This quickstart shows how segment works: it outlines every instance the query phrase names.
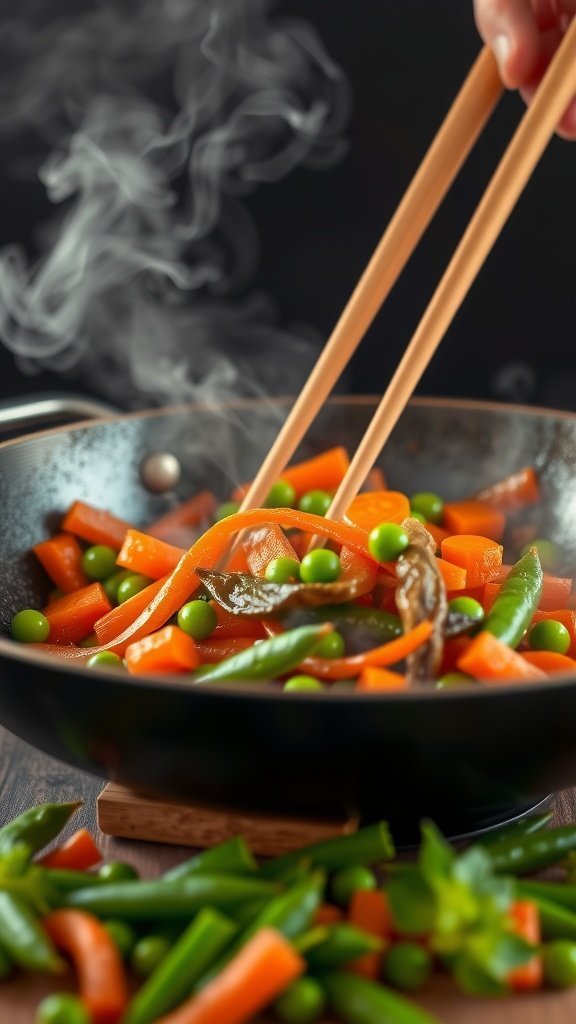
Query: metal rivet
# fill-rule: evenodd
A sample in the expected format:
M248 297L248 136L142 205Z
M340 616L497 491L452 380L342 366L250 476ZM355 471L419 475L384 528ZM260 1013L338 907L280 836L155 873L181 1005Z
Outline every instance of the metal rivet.
M143 484L152 492L159 493L173 490L179 481L181 474L181 466L179 460L170 452L156 452L144 459L141 466L141 476Z

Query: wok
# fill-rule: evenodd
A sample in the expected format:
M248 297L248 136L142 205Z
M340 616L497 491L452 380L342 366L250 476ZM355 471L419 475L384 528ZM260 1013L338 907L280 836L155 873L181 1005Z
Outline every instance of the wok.
M374 695L283 694L230 685L226 690L190 685L181 679L139 678L82 669L12 643L4 634L0 639L0 722L18 736L62 761L142 791L207 801L215 805L326 816L334 812L358 814L364 821L386 816L402 839L412 837L419 819L429 816L453 836L505 820L557 789L576 783L576 677L559 678L540 684L481 687L463 691ZM260 401L139 413L48 430L0 445L1 533L0 621L5 635L12 615L22 607L41 607L50 586L29 553L31 545L55 529L64 510L77 497L101 506L138 525L147 523L184 497L209 484L223 500L235 482L250 478L276 433L287 402ZM463 496L529 463L537 467L546 499L539 530L564 544L571 568L576 563L576 418L567 414L459 401L419 400L409 405L386 448L381 462L391 486L407 491L435 489L448 499ZM375 406L372 398L349 398L328 403L298 454L301 458L335 444L357 445ZM175 494L152 494L141 482L142 461L159 450L175 454L183 470Z

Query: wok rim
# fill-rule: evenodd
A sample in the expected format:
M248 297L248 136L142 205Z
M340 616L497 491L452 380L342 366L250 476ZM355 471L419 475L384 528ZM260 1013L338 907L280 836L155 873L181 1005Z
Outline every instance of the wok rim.
M451 690L411 690L400 692L365 693L336 691L329 694L330 702L358 705L387 702L402 703L406 701L427 704L430 700L456 701L485 699L489 693L495 699L507 697L511 693L535 693L563 690L576 686L576 674L560 673L541 682L480 683L474 687ZM182 690L224 700L232 696L250 701L288 701L293 705L327 700L328 694L319 692L286 693L282 690L264 688L250 689L251 683L242 680L236 692L232 685L214 687L200 683L191 685L187 677L152 675L135 677L115 669L90 669L90 676L97 680L115 681L123 690L156 689L160 687L168 694L180 694ZM295 400L293 395L270 398L250 398L206 403L194 402L117 414L76 422L26 434L0 443L0 452L39 439L97 427L106 424L175 415L187 412L259 408L267 404L288 405ZM576 412L545 407L452 397L416 396L407 404L422 408L450 408L483 412L513 413L535 417L576 420ZM74 674L86 665L29 649L32 645L20 645L0 635L0 662L5 658L35 667ZM336 395L329 398L325 405L367 406L379 404L381 395Z

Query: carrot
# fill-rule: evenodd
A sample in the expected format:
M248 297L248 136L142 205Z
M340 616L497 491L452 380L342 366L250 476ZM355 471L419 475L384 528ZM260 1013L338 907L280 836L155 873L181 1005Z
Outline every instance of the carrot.
M429 621L423 621L402 636L381 646L353 656L340 658L326 659L315 657L307 657L301 664L302 671L326 679L346 679L359 675L367 666L374 666L381 667L391 665L401 661L427 641L431 634L433 626Z
M539 947L541 940L541 932L538 906L530 900L516 900L511 906L509 912L513 932L532 945ZM517 992L530 991L541 988L543 983L543 964L541 955L536 951L534 956L528 961L510 971L507 980L512 989Z
M50 630L49 639L51 644L60 644L65 645L76 644L88 636L93 630L96 622L104 615L111 610L111 605L101 583L92 583L82 588L54 601L44 609L44 613L50 624Z
M125 657L126 667L131 674L142 674L155 672L164 673L191 670L199 665L199 657L194 640L184 631L173 625L168 626L131 644L126 648Z
M538 607L538 611L551 611L566 604L571 590L572 582L569 578L562 578L554 577L544 574L542 592ZM494 580L485 584L483 605L486 612L490 609L500 591L501 582Z
M510 512L537 503L540 499L540 490L535 470L531 467L525 467L490 486L482 489L475 494L473 498L481 500L504 512Z
M403 493L388 490L359 493L354 499L346 511L344 518L345 522L353 524L369 532L379 524L389 522L400 523L410 515L410 506L409 499Z
M75 537L70 534L61 533L56 535L48 540L34 546L33 550L44 569L52 581L59 590L67 594L86 586L89 582L82 569L82 550Z
M115 943L103 926L96 918L82 910L72 909L60 909L52 912L43 919L43 925L55 945L71 957L78 976L80 998L84 1004L94 1024L116 1024L124 1012L128 1003L128 988L123 963Z
M204 490L181 503L175 508L157 519L147 527L146 533L159 539L168 541L172 543L176 543L175 537L184 532L205 523L207 524L214 515L217 505L216 498L210 490Z
M440 676L457 671L457 667L458 661L470 645L471 639L467 636L458 636L444 640L442 659L439 674Z
M67 512L62 523L62 529L94 544L101 544L117 549L121 548L126 532L132 525L116 517L111 513L105 510L99 509L81 501L76 501Z
M408 688L407 676L374 666L367 665L362 671L356 685L356 690L367 692L388 692L398 690L404 690Z
M336 447L325 451L314 457L286 468L281 475L282 479L290 483L295 489L298 498L308 491L318 489L329 491L334 490L339 486L349 466L349 457L344 447ZM250 484L242 484L233 491L233 500L241 503L248 492Z
M528 651L522 652L522 656L530 665L534 666L549 675L560 673L574 673L576 666L576 660L558 652L540 650L538 651Z
M567 608L565 609L559 609L548 611L538 611L533 615L532 623L535 624L541 621L551 619L561 622L569 632L570 636L570 646L566 654L572 658L576 658L576 612L572 609Z
M120 605L112 609L95 623L95 631L100 645L105 645L113 640L129 627L132 622L145 610L151 601L158 593L168 578L167 576L160 580L156 581Z
M285 938L278 932L270 928L262 928L246 943L220 973L204 986L198 993L174 1011L158 1020L156 1024L242 1024L252 1019L275 999L294 980L305 971L305 963Z
M249 570L254 575L262 577L269 562L276 558L283 557L289 557L299 560L292 545L278 524L266 524L250 532L243 543Z
M250 569L244 543L239 543L229 556L225 564L225 572L233 572L250 573Z
M209 601L217 616L217 624L210 638L215 639L226 639L240 637L259 639L267 636L260 620L251 617L234 614L225 610L214 601Z
M434 523L426 522L425 527L428 532L433 538L437 546L438 551L440 549L443 540L450 536L448 531Z
M392 917L387 895L381 890L355 890L348 911L348 920L354 926L370 934L389 941L392 934ZM366 954L349 965L349 970L371 979L378 979L380 972L383 954L379 952Z
M484 536L496 541L500 540L503 534L505 525L505 515L485 502L473 498L466 501L448 503L444 503L443 526L452 534L462 534Z
M486 631L481 631L471 642L462 655L458 658L457 665L458 669L478 679L491 683L496 683L512 681L528 681L544 679L545 675L541 670L531 665L519 654Z
M492 579L502 563L502 546L496 542L482 536L460 534L448 537L442 541L441 547L442 559L466 569L466 583L468 587L473 588L478 587Z
M202 641L196 642L196 648L201 664L211 664L218 663L228 657L254 645L254 637L232 637L230 638L212 638Z
M129 569L135 573L144 575L154 580L158 580L172 571L185 553L185 549L179 548L137 530L129 529L126 533L122 546L117 559L117 564L122 568Z
M353 580L360 584L362 593L366 594L372 591L375 585L378 571L378 567L373 560L362 555L345 545L341 548L340 555L340 559L342 570L340 580L341 582Z
M44 867L69 869L83 871L99 863L102 859L102 855L89 831L83 828L74 833L67 841L40 859L39 863Z
M440 557L436 557L436 564L443 578L447 591L460 591L466 589L467 585L467 576L466 569Z
M314 915L312 922L314 926L327 925L338 923L344 919L344 913L340 908L332 904L326 903L322 903L317 909Z
M368 474L361 491L383 491L388 489L386 479L383 470L379 467L373 467Z

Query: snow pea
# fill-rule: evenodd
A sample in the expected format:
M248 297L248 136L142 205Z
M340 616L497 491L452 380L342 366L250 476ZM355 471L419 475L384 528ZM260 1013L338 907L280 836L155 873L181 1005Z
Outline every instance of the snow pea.
M543 574L541 565L536 548L531 548L512 568L482 626L483 630L487 631L504 643L514 648L518 646L536 611L542 592Z
M192 677L192 681L203 684L224 681L273 679L290 671L315 650L325 636L333 631L330 623L299 627L282 634L260 642L216 664L206 666L196 672Z
M64 969L64 965L36 916L26 901L19 897L5 891L0 891L0 932L3 950L17 965L32 971L56 973Z
M540 814L528 816L510 824L491 831L481 836L474 840L474 845L479 845L484 847L496 845L500 842L514 837L519 838L543 830L549 823L554 815L552 811Z
M320 980L328 996L329 1004L338 1017L348 1024L439 1024L438 1020L420 1007L385 987L349 973L342 972L324 975Z
M315 942L307 951L304 947L302 951L308 965L308 969L313 973L322 972L335 969L344 964L370 953L382 951L384 943L378 937L347 924L341 923L325 929L326 933L323 941ZM302 943L305 947L305 936L301 936Z
M165 881L170 881L196 874L218 873L248 875L255 874L259 868L243 836L237 836L229 840L202 852L168 871L162 876Z
M364 827L353 833L320 842L273 859L264 864L261 870L263 876L269 878L278 878L288 868L303 860L308 860L310 864L332 872L351 865L374 865L394 858L395 849L388 825L384 820L373 825Z
M30 808L5 825L0 830L0 855L5 855L18 846L26 846L31 855L35 854L51 841L56 838L71 817L81 805L81 801L57 804L46 804Z
M550 829L524 836L511 836L485 849L492 862L493 869L499 873L515 875L534 872L559 862L570 852L576 849L576 826L565 826L554 829Z
M528 880L518 883L518 892L527 898L541 898L567 908L576 914L576 886L557 882L537 881Z

